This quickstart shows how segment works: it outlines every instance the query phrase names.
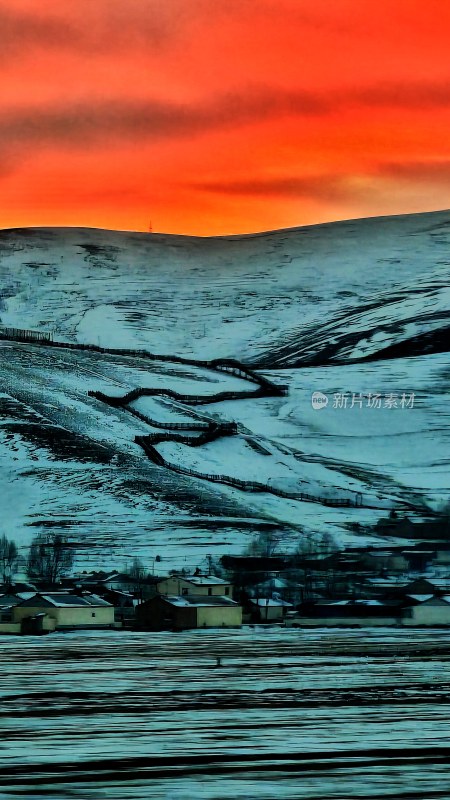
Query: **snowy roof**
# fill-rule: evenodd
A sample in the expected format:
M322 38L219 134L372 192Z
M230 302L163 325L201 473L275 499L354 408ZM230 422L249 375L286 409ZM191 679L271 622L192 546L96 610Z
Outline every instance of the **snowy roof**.
M96 584L119 583L135 583L137 580L126 573L120 573L116 571L112 573L106 574L90 575L81 579L81 584Z
M258 598L256 599L252 599L250 602L260 607L265 607L269 606L274 607L292 607L292 604L286 601L282 600L278 600L267 598Z
M108 572L100 571L96 572L86 573L77 574L74 579L79 582L84 583L104 583L114 579L121 574L116 570Z
M189 575L187 576L172 576L176 578L181 578L186 581L195 585L230 585L230 582L214 576Z
M282 578L277 577L273 577L254 585L253 589L269 588L274 589L285 589L290 587L297 588L303 586L302 584L292 582Z
M424 604L427 603L433 604L440 605L441 603L450 604L450 596L440 596L432 595L427 597L423 597L419 602ZM414 599L411 595L406 596Z
M383 605L380 601L372 599L349 599L340 601L326 602L320 603L320 605L341 606L350 606L354 605L367 606L379 606Z
M119 597L123 597L127 599L133 599L134 597L132 593L117 589L108 589L104 590L108 593L108 596Z
M0 607L9 607L18 603L19 599L18 595L12 594L4 594L0 595Z
M429 600L435 595L431 594L419 594L415 595L411 594L408 594L407 597L411 599L415 600L419 602L423 602Z
M215 596L193 595L176 596L170 595L168 596L158 596L164 601L179 607L201 607L224 606L238 606L238 603L230 598L225 596Z
M55 607L83 607L88 606L95 607L104 606L108 607L112 605L96 595L90 594L81 596L74 594L62 592L57 593L36 594L22 601L21 605L32 605L38 607L42 600Z

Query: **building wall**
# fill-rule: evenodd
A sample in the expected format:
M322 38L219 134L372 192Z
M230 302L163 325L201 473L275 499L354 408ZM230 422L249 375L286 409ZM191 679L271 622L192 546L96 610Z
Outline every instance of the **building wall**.
M286 619L286 626L291 627L295 626L302 627L367 627L377 626L382 627L401 625L401 619L394 617L369 617L365 618L355 617L325 617L321 618L317 617L295 617Z
M21 628L20 623L8 622L2 622L0 625L0 634L21 634Z
M368 569L376 570L385 569L389 571L396 571L403 572L408 569L409 563L405 556L398 554L388 554L385 556L378 556L374 554L370 554L364 559L365 565Z
M450 550L439 550L436 552L436 556L434 560L434 563L442 565L446 565L450 564Z
M164 630L178 628L196 628L196 608L171 606L160 597L158 597L136 608L136 615L138 626L143 629L152 630Z
M49 615L47 613L42 619L41 625L41 629L46 632L50 632L54 631L57 625L57 620Z
M242 606L217 607L197 607L197 628L208 627L240 627L242 624Z
M285 615L285 607L279 606L260 606L252 605L252 615L258 615L261 621L278 621L282 620Z
M242 623L242 610L241 606L218 607L172 606L159 597L149 603L137 608L138 623L140 627L148 630L181 629L191 629L207 627L239 627Z
M56 629L57 623L56 619L46 614L39 614L38 616L32 617L24 617L21 622L21 633L25 635L36 635L53 632Z
M229 589L228 596L232 596L231 584L203 585L192 584L181 577L175 576L167 579L157 584L157 589L160 594L165 595L182 595L183 588L188 590L189 594L205 596L209 596L209 590L211 590L211 596L224 596L227 585Z
M446 603L445 605L417 605L408 610L410 613L404 617L403 624L408 626L425 625L431 626L436 625L446 625L450 626L450 605Z
M19 622L25 617L29 617L43 612L52 618L56 620L56 627L106 627L114 625L114 607L72 607L58 608L49 606L44 607L18 606L13 609L13 622Z

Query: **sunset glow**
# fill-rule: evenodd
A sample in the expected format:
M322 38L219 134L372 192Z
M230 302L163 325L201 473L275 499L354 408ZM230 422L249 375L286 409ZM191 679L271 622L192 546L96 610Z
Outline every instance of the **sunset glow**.
M1 227L40 225L69 225L146 230L151 219L155 231L207 235L262 230L346 218L447 208L450 185L450 6L440 0L189 0L20 0L0 3L2 93L0 123Z

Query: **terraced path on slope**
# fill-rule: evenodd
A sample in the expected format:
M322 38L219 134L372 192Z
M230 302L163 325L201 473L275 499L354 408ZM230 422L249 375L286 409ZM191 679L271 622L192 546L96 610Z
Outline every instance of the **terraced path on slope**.
M232 400L280 397L288 394L288 386L277 384L235 359L221 359L201 360L156 354L143 350L108 348L95 345L56 341L50 337L42 338L42 334L35 335L34 331L24 331L0 328L0 338L27 343L40 344L53 348L93 351L113 355L129 356L156 361L163 361L182 364L229 374L253 384L255 388L240 391L232 390L218 392L208 395L182 394L169 388L148 388L138 387L119 396L93 390L89 391L88 395L112 407L121 409L135 416L152 427L164 429L165 433L154 433L135 437L135 441L154 464L180 474L206 481L228 485L246 492L268 493L283 498L335 507L357 507L363 505L361 495L357 495L354 499L347 497L331 497L287 490L258 481L243 480L230 475L205 473L175 464L165 459L157 449L157 445L163 442L176 442L191 447L198 447L223 437L238 434L237 422L195 422L183 423L165 422L148 417L129 404L142 397L166 397L189 406L205 405ZM381 506L364 503L365 508L378 508ZM199 431L199 436L188 435Z

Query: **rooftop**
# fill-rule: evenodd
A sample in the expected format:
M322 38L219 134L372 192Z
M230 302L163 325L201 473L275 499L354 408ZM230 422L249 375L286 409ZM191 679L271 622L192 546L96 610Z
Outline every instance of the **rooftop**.
M172 578L177 579L183 580L192 584L199 586L230 585L230 582L222 579L215 576L193 575L173 575ZM161 580L167 580L165 579L158 579Z
M234 606L232 607L239 606L237 602L226 596L216 596L190 595L178 596L170 595L168 596L159 596L159 599L169 603L174 606L181 607L193 607Z
M260 598L256 599L253 599L249 602L260 607L292 607L292 604L283 600L279 600L267 598Z
M38 593L22 601L21 605L27 605L39 607L39 603L43 601L55 607L66 607L70 606L75 607L98 607L102 606L109 607L111 604L94 594L86 594L80 595L64 592L54 592L50 593Z

